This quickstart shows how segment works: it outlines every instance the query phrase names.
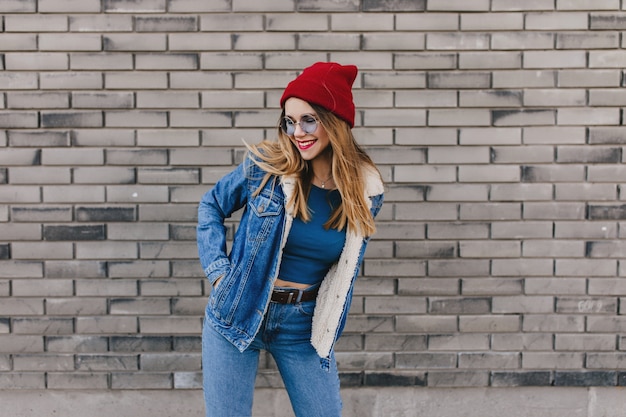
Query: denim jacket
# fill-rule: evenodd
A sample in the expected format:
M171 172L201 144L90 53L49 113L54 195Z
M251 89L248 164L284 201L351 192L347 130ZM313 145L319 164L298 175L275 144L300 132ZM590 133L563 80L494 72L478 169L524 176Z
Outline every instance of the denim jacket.
M285 205L295 190L295 179L291 177L272 177L257 196L252 196L260 185L265 172L252 161L249 154L241 165L218 181L216 185L202 197L198 211L197 240L200 261L205 274L212 286L219 277L223 277L210 294L206 310L205 318L213 327L242 352L251 344L260 327L269 304L274 281L278 275L282 252L294 217L287 211ZM342 332L351 303L353 284L357 276L369 237L348 229L344 247L339 260L329 271L321 284L314 313L311 342L320 357L328 359L336 341ZM383 201L383 185L378 173L367 168L364 175L367 200L374 216L379 212ZM243 213L229 253L227 249L225 219L243 207Z

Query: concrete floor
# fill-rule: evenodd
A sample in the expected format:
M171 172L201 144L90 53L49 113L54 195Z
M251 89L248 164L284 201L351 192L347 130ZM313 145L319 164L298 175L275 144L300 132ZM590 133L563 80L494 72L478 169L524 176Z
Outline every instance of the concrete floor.
M518 388L466 388L438 389L418 387L404 388L396 387L382 388L353 388L342 390L344 405L344 417L626 417L626 391L622 388L564 388L540 387ZM0 417L204 417L201 390L76 391L51 390L41 391L0 390ZM284 390L270 389L257 389L253 417L294 417L288 399Z

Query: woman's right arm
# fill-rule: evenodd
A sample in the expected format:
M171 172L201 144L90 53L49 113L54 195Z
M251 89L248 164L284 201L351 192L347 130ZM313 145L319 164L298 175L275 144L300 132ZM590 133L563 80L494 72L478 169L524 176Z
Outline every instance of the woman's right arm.
M212 189L205 193L200 202L198 209L197 240L200 262L205 275L213 286L220 277L228 273L231 267L227 252L225 219L229 218L233 213L243 207L247 201L248 184L246 172L246 166L251 162L247 160L231 172L219 180Z

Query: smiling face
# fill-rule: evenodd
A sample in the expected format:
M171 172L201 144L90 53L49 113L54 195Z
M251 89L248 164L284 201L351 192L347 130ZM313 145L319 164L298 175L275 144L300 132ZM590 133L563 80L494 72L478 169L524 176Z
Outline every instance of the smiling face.
M295 97L291 97L285 103L285 116L293 121L295 129L293 134L289 136L291 141L299 151L301 156L304 160L311 161L315 159L323 153L330 145L330 141L326 130L320 121L314 109L305 101ZM308 133L303 129L300 123L312 117L317 119L317 127L315 131Z

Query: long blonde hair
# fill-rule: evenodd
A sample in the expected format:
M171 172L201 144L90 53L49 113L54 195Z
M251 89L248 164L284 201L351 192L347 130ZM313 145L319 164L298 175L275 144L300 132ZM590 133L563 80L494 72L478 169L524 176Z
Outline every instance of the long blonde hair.
M356 141L348 124L324 108L310 104L326 131L330 142L329 149L323 152L332 152L332 178L341 196L341 204L333 209L329 219L324 226L328 229L333 228L339 230L348 229L359 232L366 236L371 236L376 229L373 217L368 207L364 190L365 186L363 167L369 166L378 171L371 159ZM287 203L287 209L296 217L308 222L311 217L307 204L307 198L311 189L313 172L310 162L302 159L297 148L286 134L278 127L278 139L274 141L265 140L255 146L246 144L251 153L256 156L255 163L265 170L266 174L257 192L262 188L273 175L279 176L288 175L297 177L295 192ZM285 116L283 111L281 118Z

